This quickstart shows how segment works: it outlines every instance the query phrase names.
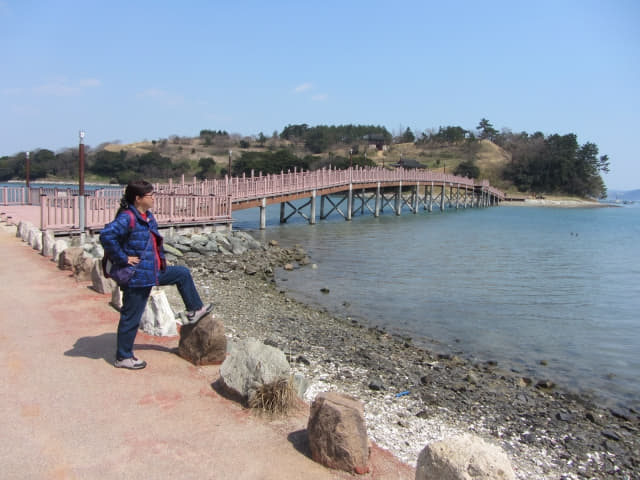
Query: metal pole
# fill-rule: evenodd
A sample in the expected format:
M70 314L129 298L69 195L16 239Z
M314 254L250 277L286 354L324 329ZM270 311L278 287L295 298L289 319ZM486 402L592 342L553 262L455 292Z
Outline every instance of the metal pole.
M26 203L30 205L30 153L28 150L26 153L26 197Z
M79 132L79 229L82 234L85 229L85 215L84 174L84 165L85 161L84 148L84 140L85 132L81 130Z
M26 153L26 188L29 189L30 187L30 153L28 150Z
M232 150L229 150L228 153L229 154L228 161L228 176L231 177L231 168L232 154Z

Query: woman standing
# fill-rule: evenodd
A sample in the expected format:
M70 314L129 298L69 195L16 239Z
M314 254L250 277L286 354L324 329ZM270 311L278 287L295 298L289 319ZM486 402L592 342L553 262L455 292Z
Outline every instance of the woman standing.
M158 285L176 285L186 308L188 323L195 323L212 311L213 304L204 305L197 291L189 269L183 266L167 266L163 246L163 239L159 232L157 223L151 211L154 204L153 185L143 180L131 182L127 186L114 221L106 225L100 234L100 240L107 256L115 265L129 265L134 267L134 273L126 286L120 287L123 292L123 301L117 333L117 345L115 367L138 370L146 367L146 362L136 357L133 352L133 346L141 318L146 306L152 287Z

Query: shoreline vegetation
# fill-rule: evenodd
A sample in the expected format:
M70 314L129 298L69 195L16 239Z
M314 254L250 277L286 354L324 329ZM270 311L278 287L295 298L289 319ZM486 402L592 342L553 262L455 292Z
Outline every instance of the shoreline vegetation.
M407 464L415 466L419 451L428 443L466 432L476 434L500 446L509 455L518 479L638 478L640 465L637 453L640 449L640 413L630 408L608 408L579 393L571 392L544 378L528 378L493 361L481 362L464 358L462 352L436 353L413 345L411 340L348 318L339 318L322 309L293 300L276 282L275 277L286 281L285 263L297 268L310 268L311 260L300 246L282 247L271 241L269 246L239 255L194 256L178 262L189 265L204 300L215 303L214 313L222 320L230 343L249 336L281 349L290 358L295 373L300 373L311 383L304 399L310 403L319 392L333 390L352 395L364 403L369 438ZM181 305L176 289L165 289L173 309Z

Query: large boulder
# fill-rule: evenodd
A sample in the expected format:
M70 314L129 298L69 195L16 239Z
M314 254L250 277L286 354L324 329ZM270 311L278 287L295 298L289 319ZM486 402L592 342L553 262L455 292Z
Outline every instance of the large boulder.
M343 470L352 473L364 474L369 471L368 462L370 454L370 450L365 421L363 404L353 397L335 392L326 392L318 395L312 404L307 429L310 448L313 460L330 468Z
M29 231L28 242L31 247L35 250L42 252L43 246L43 234L39 229L35 228Z
M515 480L515 475L508 457L499 447L489 444L477 436L466 434L464 435L450 438L428 444L420 453L418 459L415 480Z
M175 315L171 307L164 291L159 289L153 289L151 293L140 322L140 328L146 333L157 336L173 336L177 335L177 331Z
M269 384L281 378L290 378L290 366L285 355L281 350L264 344L256 339L248 338L235 343L231 352L221 365L220 370L221 379L224 385L244 398L250 400L255 393L257 388L265 384Z
M50 230L46 230L42 236L42 255L46 257L53 257L53 251L55 243L55 238L54 233Z
M28 240L29 232L35 228L32 223L24 220L21 220L18 224L16 232L16 236L20 238L23 241L27 242Z
M84 255L84 249L81 247L69 247L62 252L59 257L58 264L59 268L65 270L70 270L74 272L74 275L79 266L83 263Z
M69 244L67 240L61 239L57 239L59 240L54 240L52 251L52 260L59 265L60 257L65 250L69 248Z
M196 365L206 365L219 364L226 360L227 342L222 322L210 314L202 319L194 325L183 325L180 330L180 337L178 351L179 355L192 363Z
M95 291L102 294L113 294L114 289L118 288L117 284L111 279L105 277L103 272L102 265L102 261L95 261L91 273L92 286Z

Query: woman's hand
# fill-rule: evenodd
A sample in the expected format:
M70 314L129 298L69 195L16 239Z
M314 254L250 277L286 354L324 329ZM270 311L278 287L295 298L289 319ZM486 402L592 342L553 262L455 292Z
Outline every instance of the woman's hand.
M136 265L140 262L140 258L136 256L128 256L128 264L131 265Z

